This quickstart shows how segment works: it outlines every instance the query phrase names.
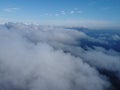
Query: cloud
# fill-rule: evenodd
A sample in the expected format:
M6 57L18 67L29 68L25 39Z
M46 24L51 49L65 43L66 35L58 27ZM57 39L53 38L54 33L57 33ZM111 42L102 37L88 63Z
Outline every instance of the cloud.
M3 24L9 21L9 19L7 18L0 18L0 24Z
M19 8L7 8L3 9L3 11L8 12L15 12L21 9Z
M62 16L63 15L66 15L66 12L65 11L61 11Z
M56 15L55 13L55 16L59 16L58 12Z
M77 11L77 13L81 14L82 13L84 12L82 11Z
M70 11L70 14L74 14L75 12L74 11Z
M120 36L116 34L112 36L113 40L119 41L120 40Z
M78 10L78 8L74 8L74 10Z
M120 59L119 55L111 55L110 53L116 52L114 51L109 53L109 51L105 52L107 51L103 49L105 48L96 48L96 50L85 51L87 52L83 55L81 56L83 56L85 61L86 61L93 66L97 67L99 69L110 71L114 72L114 74L115 72L117 76L120 80L120 68L119 70L120 66L120 60L118 59Z
M93 67L89 64L85 62L85 60L81 57L76 57L74 54L65 52L65 49L68 49L75 53L73 50L75 50L79 52L85 52L84 50L79 47L75 46L78 45L78 40L87 38L87 36L85 33L74 30L68 29L66 29L62 27L53 27L47 26L31 25L19 24L9 23L0 26L0 79L0 89L6 90L10 90L10 89L14 90L18 89L27 90L95 90L93 89L100 90L106 90L110 88L111 84L106 77L100 74L97 69ZM91 55L87 54L89 55L85 57L89 57ZM105 56L108 57L110 56ZM105 61L108 62L110 61Z
M108 7L103 7L102 10L110 10L112 8Z

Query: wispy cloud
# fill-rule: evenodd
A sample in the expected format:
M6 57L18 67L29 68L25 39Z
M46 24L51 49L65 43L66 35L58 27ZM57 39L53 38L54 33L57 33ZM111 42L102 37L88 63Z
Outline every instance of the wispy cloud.
M67 13L65 11L61 11L61 14L64 15Z
M20 10L20 8L6 8L4 9L3 10L3 11L8 12L14 12Z
M74 11L70 11L70 14L74 14L75 12Z
M84 12L80 10L81 11L78 11L76 12L80 14Z
M78 8L74 8L74 10L78 10Z
M109 7L103 7L102 10L109 10L111 8Z
M57 14L56 12L55 16L59 16L58 12Z

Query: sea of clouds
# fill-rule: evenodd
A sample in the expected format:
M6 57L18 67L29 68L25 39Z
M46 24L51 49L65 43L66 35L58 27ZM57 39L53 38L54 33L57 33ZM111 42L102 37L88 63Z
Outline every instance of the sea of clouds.
M99 70L104 70L109 71L115 73L115 75L120 81L120 53L113 50L107 50L101 47L95 47L94 49L88 48L88 50L85 50L81 47L80 46L81 42L80 41L85 39L90 40L97 40L90 37L86 34L83 32L75 30L67 29L63 27L46 26L34 25L28 25L20 23L7 23L5 24L1 24L0 27L0 90L115 90L115 88L110 80L108 76L100 73Z

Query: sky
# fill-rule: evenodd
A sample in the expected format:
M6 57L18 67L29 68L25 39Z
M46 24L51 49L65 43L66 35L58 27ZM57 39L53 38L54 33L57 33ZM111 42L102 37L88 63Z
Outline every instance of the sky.
M86 27L103 28L120 28L120 0L0 0L0 23L9 22L19 22L30 23L45 24L50 25L65 25L82 26Z

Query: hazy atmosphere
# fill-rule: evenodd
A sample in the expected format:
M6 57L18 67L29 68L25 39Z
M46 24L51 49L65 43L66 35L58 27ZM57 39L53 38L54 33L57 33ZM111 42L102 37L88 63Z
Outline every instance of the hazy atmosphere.
M0 90L120 90L120 4L120 0L1 0L0 3Z

